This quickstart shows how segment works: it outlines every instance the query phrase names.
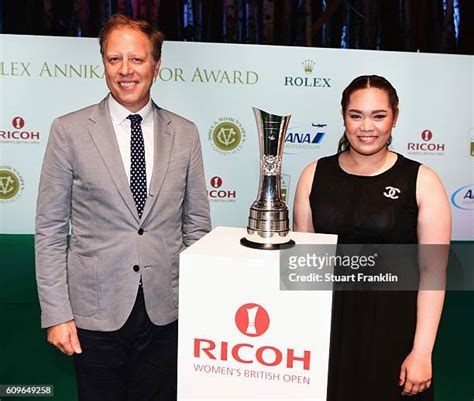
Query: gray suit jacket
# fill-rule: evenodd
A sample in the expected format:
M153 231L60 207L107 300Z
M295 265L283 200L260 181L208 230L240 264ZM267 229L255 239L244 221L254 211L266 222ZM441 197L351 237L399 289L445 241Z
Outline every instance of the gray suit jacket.
M42 169L37 206L36 227L36 275L42 314L41 319L42 327L48 327L73 319L80 328L103 331L118 330L125 322L133 307L141 273L143 283L146 307L151 320L159 326L177 320L179 265L179 252L210 231L210 218L199 136L196 126L191 122L153 104L154 132L154 164L148 196L142 218L139 219L124 168L105 98L101 103L61 117L53 122ZM67 240L70 225L72 230L68 245ZM133 269L136 264L140 267L138 272Z

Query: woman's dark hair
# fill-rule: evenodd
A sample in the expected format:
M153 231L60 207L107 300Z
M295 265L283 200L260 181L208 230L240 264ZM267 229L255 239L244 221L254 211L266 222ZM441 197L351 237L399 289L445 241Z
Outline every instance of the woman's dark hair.
M360 89L373 88L381 89L387 93L389 99L389 103L395 117L398 113L399 98L395 89L388 80L381 76L375 75L364 75L356 78L346 87L342 94L341 103L343 116L347 109L352 93ZM350 145L345 132L341 138L338 145L338 153L342 152L349 149ZM390 145L391 137L386 145Z

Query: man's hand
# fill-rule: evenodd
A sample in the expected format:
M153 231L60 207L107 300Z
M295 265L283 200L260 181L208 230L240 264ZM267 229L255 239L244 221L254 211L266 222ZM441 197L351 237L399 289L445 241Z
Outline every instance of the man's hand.
M73 319L69 321L47 328L47 341L51 344L58 348L60 351L69 356L73 355L74 353L78 353L78 354L82 352L79 340L77 334L76 326Z

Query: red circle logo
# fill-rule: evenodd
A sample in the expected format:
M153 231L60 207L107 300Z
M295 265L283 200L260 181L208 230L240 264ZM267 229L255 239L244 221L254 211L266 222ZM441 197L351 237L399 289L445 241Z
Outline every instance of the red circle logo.
M219 188L221 187L223 182L221 178L217 176L210 178L210 185L214 188Z
M12 123L13 127L17 129L20 129L24 127L25 123L24 119L21 117L18 116L13 118Z
M256 337L260 336L266 332L269 326L270 322L269 315L265 308L260 305L253 303L247 303L249 304L242 305L237 311L235 315L235 322L237 327L241 333L247 336L252 337Z
M431 131L429 130L424 130L423 132L422 130L421 136L424 141L429 141L431 140L433 135Z

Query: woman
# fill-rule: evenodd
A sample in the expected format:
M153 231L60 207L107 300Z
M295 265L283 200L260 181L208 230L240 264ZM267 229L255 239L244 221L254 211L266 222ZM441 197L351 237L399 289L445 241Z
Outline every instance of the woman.
M374 75L357 77L344 91L341 102L345 131L337 154L312 163L303 171L298 184L294 206L294 231L332 233L339 235L338 243L368 244L449 244L451 235L451 222L449 202L440 179L432 170L389 150L392 132L399 116L398 97L395 89L385 78ZM328 401L387 401L405 399L408 395L413 400L433 400L433 391L431 387L432 371L431 357L444 300L444 291L334 291L333 302L328 388Z

